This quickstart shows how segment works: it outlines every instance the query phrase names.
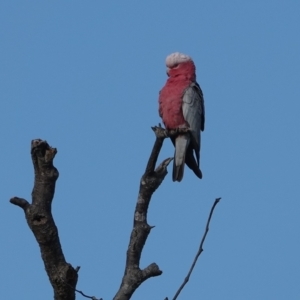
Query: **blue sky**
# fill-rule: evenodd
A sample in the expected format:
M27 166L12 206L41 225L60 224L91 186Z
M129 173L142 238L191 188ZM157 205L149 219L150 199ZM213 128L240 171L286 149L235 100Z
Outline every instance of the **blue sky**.
M300 3L296 1L153 1L147 4L141 1L12 1L2 0L0 4L0 63L1 199L0 238L2 242L0 278L2 299L52 299L52 289L46 275L37 244L25 221L23 211L7 202L13 195L30 199L33 182L33 169L30 157L30 141L35 138L43 138L59 150L54 162L60 173L53 203L53 212L66 258L74 267L81 266L77 288L105 300L112 299L121 282L139 183L154 141L150 127L159 123L157 94L166 81L165 56L177 50L192 56L197 67L197 79L204 93L206 109L206 129L202 136L201 165L204 180L200 180L187 168L182 183L172 183L171 171L152 199L148 217L149 224L154 226L143 253L141 268L155 261L163 271L163 276L150 279L141 286L132 298L148 300L172 297L184 278L197 250L211 205L216 197L223 197L216 209L202 254L190 281L179 299L300 299L299 176L300 163L299 116L299 98L300 59L299 20ZM173 147L170 141L166 141L159 160L173 156Z

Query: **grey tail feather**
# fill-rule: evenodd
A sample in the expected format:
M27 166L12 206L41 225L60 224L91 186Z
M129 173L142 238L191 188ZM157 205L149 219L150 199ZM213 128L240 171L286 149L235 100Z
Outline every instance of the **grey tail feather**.
M182 163L181 165L177 166L176 167L175 160L174 158L173 167L173 181L176 181L180 182L182 180L184 172L184 165L186 164Z
M175 141L175 150L173 166L173 181L177 181L179 182L182 180L184 173L185 158L187 149L189 145L190 139L189 135L185 134L177 137Z
M199 164L195 159L193 155L193 149L190 147L189 146L186 152L186 155L185 162L190 169L193 170L193 171L198 178L202 179L202 173L199 167Z

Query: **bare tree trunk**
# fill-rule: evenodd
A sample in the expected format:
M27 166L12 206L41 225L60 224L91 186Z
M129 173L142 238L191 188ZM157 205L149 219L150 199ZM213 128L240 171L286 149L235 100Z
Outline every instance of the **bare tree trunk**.
M152 227L147 222L147 213L152 195L162 182L167 174L167 166L172 161L172 157L165 160L155 169L155 167L163 142L166 137L166 133L165 130L159 127L154 127L153 129L156 135L156 140L144 174L141 179L137 202L134 214L134 223L127 252L127 256L125 270L121 285L117 293L114 298L114 300L128 300L139 286L146 280L151 277L162 275L162 272L155 262L143 269L140 268L140 260L143 248Z
M31 153L35 174L34 187L32 193L32 204L28 203L25 199L15 197L10 200L11 203L21 207L24 211L27 222L35 237L39 245L42 258L44 262L45 268L54 291L54 300L75 300L75 289L78 277L77 271L66 261L61 246L56 225L53 219L51 211L51 205L55 190L55 184L59 175L58 171L53 165L53 160L57 152L56 148L51 148L46 141L38 140L32 140L31 147Z

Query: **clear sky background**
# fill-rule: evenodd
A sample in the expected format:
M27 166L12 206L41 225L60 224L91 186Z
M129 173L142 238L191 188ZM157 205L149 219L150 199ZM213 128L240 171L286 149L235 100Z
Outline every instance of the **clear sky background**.
M149 224L155 226L148 239L142 257L141 268L155 261L163 271L163 275L146 281L131 298L147 300L171 298L183 280L197 250L211 205L216 197L223 197L216 209L202 254L190 281L179 299L300 299L300 218L299 188L300 152L300 90L300 2L295 0L213 1L57 1L0 1L0 124L1 138L0 267L1 299L51 299L53 294L40 255L39 248L25 221L23 210L8 203L12 195L30 199L33 183L33 170L30 154L30 141L36 138L44 139L59 150L54 162L60 173L53 203L53 212L66 258L74 267L81 266L77 288L104 300L112 299L121 282L140 178L144 171L155 138L150 127L161 122L158 113L158 92L166 81L165 57L175 51L186 53L194 59L197 69L197 79L204 93L206 109L206 129L202 136L201 165L204 180L199 180L187 167L182 183L172 183L170 171L162 185L153 196L149 211ZM173 155L173 145L166 139L159 161Z

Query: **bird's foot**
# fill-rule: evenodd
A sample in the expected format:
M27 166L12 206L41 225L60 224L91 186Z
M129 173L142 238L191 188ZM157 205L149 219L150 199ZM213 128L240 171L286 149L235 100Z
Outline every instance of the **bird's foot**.
M160 126L162 125L160 123L159 126L157 126L151 127L153 131L154 131L157 138L164 138L169 137L168 132L167 130Z

